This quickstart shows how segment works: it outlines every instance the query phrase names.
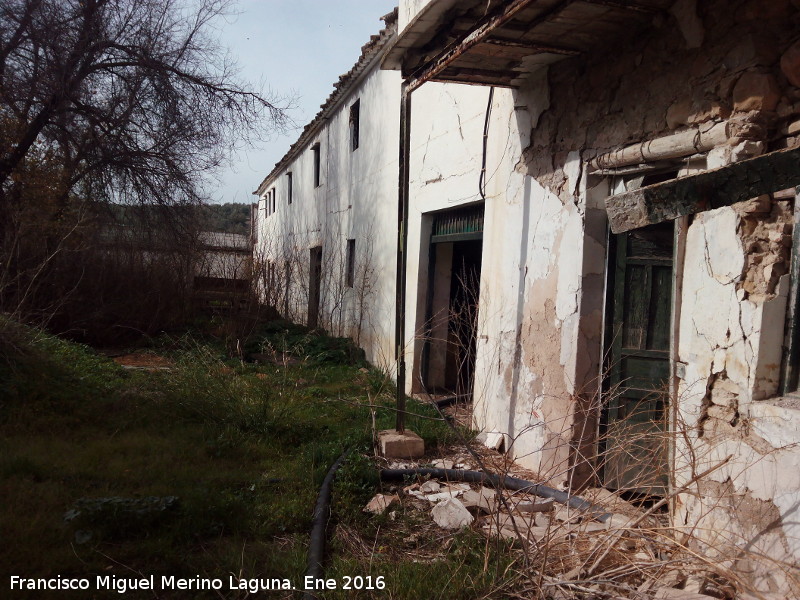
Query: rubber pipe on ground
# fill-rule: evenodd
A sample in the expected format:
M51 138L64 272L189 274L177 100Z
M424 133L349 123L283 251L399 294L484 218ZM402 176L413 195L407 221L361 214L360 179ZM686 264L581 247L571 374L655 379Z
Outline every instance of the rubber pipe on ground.
M401 480L406 477L419 476L428 476L453 481L459 481L473 483L488 484L495 488L501 488L523 492L546 498L551 498L555 501L581 512L589 513L592 517L601 522L607 521L612 515L599 506L595 505L580 497L548 486L509 476L500 476L476 471L436 468L417 468L413 469L381 469L380 474L381 480Z
M308 557L306 576L321 580L323 573L322 563L324 558L326 536L326 529L330 514L330 506L332 486L337 471L352 450L352 447L342 454L330 468L321 486L316 505L314 510ZM303 596L304 600L316 600L316 595L307 590Z

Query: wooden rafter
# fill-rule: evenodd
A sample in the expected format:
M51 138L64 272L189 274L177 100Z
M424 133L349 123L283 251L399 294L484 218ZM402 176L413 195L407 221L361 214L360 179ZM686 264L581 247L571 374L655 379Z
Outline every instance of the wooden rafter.
M800 147L774 152L694 175L684 177L611 196L605 201L612 232L619 233L683 216L732 204L762 195L789 188L800 186Z

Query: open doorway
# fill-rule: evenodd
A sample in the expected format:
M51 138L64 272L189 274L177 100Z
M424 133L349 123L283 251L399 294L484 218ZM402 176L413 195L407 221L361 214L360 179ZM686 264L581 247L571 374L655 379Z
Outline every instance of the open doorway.
M421 378L429 392L454 396L458 399L471 400L473 391L482 252L483 205L435 215L430 245L426 310L426 335L421 364Z
M319 324L319 314L321 291L322 261L322 246L310 247L309 278L309 298L308 296L307 326L311 329L317 328Z

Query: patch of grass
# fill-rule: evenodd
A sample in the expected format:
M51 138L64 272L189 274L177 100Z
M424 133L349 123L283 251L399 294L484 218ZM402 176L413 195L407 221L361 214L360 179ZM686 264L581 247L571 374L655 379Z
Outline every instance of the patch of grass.
M485 537L470 530L465 530L449 536L440 536L439 543L445 545L439 557L416 559L413 550L406 551L404 556L399 549L403 547L402 540L398 540L393 548L386 545L386 536L375 536L375 544L369 557L360 559L348 557L342 553L336 554L325 575L339 582L350 582L350 588L327 591L322 597L328 600L343 598L374 598L389 597L403 599L437 598L451 600L503 597L504 588L511 583L515 575L512 568L513 558L506 545L487 544ZM357 581L355 575L360 575L362 579ZM380 584L385 586L383 590L379 589Z
M287 577L300 584L305 568L307 536L319 487L329 467L347 447L355 449L341 469L334 492L334 519L371 532L375 526L360 510L379 487L376 469L370 459L374 408L377 429L393 427L394 386L381 372L364 364L348 343L282 324L264 333L259 344L284 344L303 354L293 364L254 364L228 359L220 347L193 335L156 343L176 364L171 371L128 371L89 348L6 322L0 330L0 495L0 539L14 541L0 548L2 574L28 577L153 574L211 577ZM452 435L431 408L410 401L409 425L432 446ZM417 598L415 578L422 580L423 567L376 562L399 591L396 597ZM144 515L135 512L147 498L177 498L166 510ZM171 598L219 598L218 593L190 591L160 595ZM334 556L332 573L345 573L346 557ZM40 598L40 592L15 592L14 598ZM153 598L148 592L128 592L126 598ZM84 506L81 518L65 519L65 515ZM223 598L245 598L244 592L226 591ZM117 598L120 594L96 592L94 598ZM105 507L95 512L84 508L95 503ZM355 574L368 574L363 563Z

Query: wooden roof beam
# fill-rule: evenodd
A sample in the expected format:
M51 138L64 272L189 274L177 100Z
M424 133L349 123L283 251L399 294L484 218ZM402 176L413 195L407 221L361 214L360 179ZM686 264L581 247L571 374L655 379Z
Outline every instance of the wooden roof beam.
M638 3L625 0L582 0L584 3L591 4L600 5L615 9L633 11L653 15L664 12L660 8L638 4Z
M497 37L493 37L486 40L482 43L486 44L512 48L518 48L522 50L528 50L532 53L545 53L558 54L570 56L575 56L582 53L578 50L558 46L554 46L532 42L513 40Z
M732 204L762 195L793 187L800 186L800 148L774 152L694 175L684 177L611 196L606 199L606 207L612 232L620 233L683 216Z
M497 28L513 19L516 14L530 5L535 0L513 0L508 4L498 6L478 22L474 29L461 35L455 43L444 49L435 57L420 67L407 78L407 89L409 93L420 86L426 81L433 79L445 69L460 56L476 45L482 42ZM567 0L559 4L566 4L574 0Z

